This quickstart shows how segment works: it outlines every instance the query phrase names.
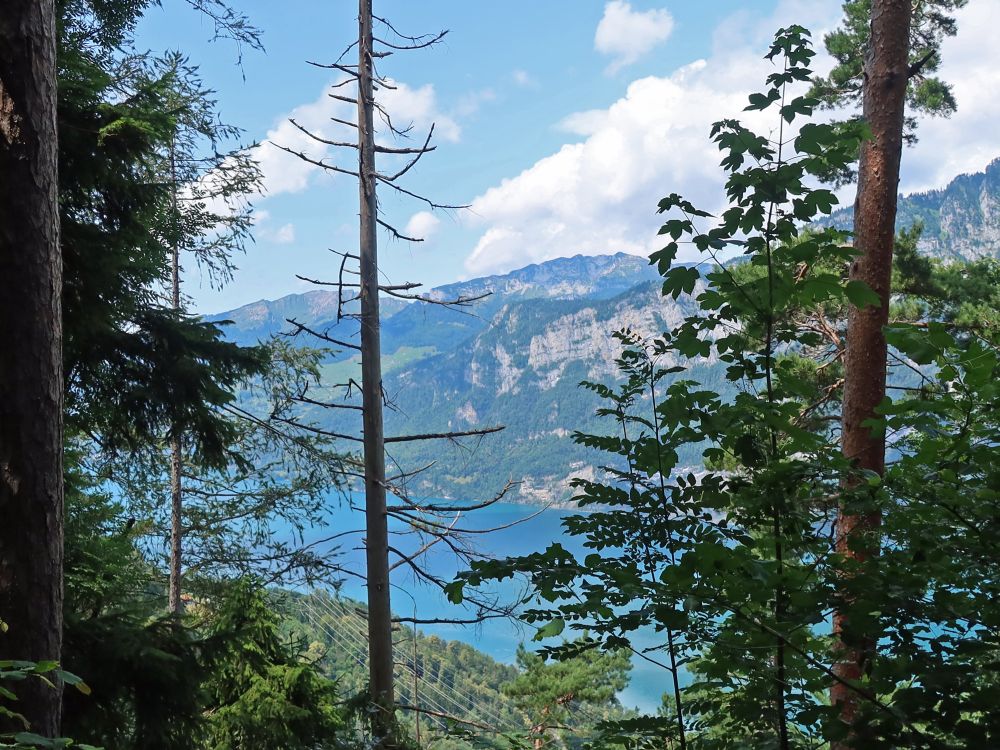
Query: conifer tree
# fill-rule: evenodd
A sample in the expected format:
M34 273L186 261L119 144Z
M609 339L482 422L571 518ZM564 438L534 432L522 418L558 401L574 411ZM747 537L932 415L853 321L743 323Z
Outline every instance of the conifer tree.
M57 195L56 70L56 16L54 0L12 0L0 12L0 279L0 321L6 337L0 352L0 543L0 658L59 662L61 649L63 509L62 452L63 448L62 283ZM59 732L60 692L37 680L25 680L17 688L21 710L35 732L52 738Z
M880 476L885 472L885 431L877 425L877 409L886 396L887 348L884 331L889 319L899 173L904 141L915 140L916 113L947 116L957 108L950 85L933 75L939 69L941 39L955 34L956 26L951 12L965 5L965 0L850 0L844 3L845 18L842 26L825 37L826 48L838 62L829 75L816 81L813 91L827 106L861 105L861 118L872 134L861 146L854 216L854 245L860 255L851 267L851 279L863 282L877 293L881 301L877 306L850 309L844 356L844 389L842 411L842 436L844 455L860 469ZM880 515L877 510L845 507L838 524L839 552L862 563L878 555ZM842 613L835 616L834 629L842 635L843 660L836 666L839 676L857 681L870 671L877 633L852 632ZM857 697L838 683L832 687L832 700L844 706L844 719L850 724L857 710Z

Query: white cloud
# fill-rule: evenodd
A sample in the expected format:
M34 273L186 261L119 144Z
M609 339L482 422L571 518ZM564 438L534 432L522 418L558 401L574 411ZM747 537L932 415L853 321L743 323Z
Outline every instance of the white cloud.
M403 233L410 237L427 240L435 233L441 222L435 215L428 211L421 211L412 215L408 221Z
M458 101L453 110L454 115L461 118L467 118L473 116L481 109L483 105L495 101L497 96L494 90L490 88L472 91L462 96Z
M255 157L258 161L263 175L263 194L267 196L300 192L308 187L312 179L320 172L320 168L284 151L280 147L291 149L304 154L317 162L335 156L343 159L350 154L335 153L333 147L317 142L290 123L290 119L322 138L330 140L350 140L352 134L349 128L331 121L331 117L347 120L353 119L352 105L330 98L328 86L313 102L301 105L279 118L278 124L268 131L260 146L255 149Z
M267 210L254 212L254 223L257 227L256 232L256 236L263 241L281 245L294 243L296 237L295 226L291 223L287 223L277 228L273 228L269 226L270 214Z
M295 242L295 228L293 224L289 223L282 226L272 234L271 240L277 244L289 244Z
M1000 48L995 39L995 21L1000 15L1000 0L977 0L956 13L958 36L944 40L941 51L942 63L939 75L953 86L959 110L951 118L921 118L917 132L919 143L913 148L905 149L903 155L901 191L908 192L941 187L958 174L980 171L992 160L1000 156L1000 142L997 138L997 124L1000 120L1000 99L994 93L1000 89Z
M296 193L305 190L323 169L283 150L279 146L307 155L310 159L352 168L356 158L352 150L334 147L317 141L292 124L291 120L323 139L335 141L352 141L354 132L347 126L334 122L331 118L353 121L356 116L354 105L331 98L329 85L314 101L299 106L279 118L277 124L269 131L254 153L263 174L263 195L267 197L287 193ZM435 138L453 143L460 139L461 129L455 119L440 109L433 85L429 84L414 88L402 82L389 81L394 88L383 87L378 94L379 100L396 128L402 130L413 127L412 140L424 136L432 123L436 124ZM387 125L377 116L376 122L378 140L383 143L395 141ZM473 106L489 99L493 92L480 92Z
M535 88L539 85L537 80L532 75L526 71L521 69L517 69L512 72L511 77L516 85L523 88Z
M431 83L415 88L399 81L388 81L393 88L383 88L379 93L379 101L390 115L394 128L404 130L412 125L416 132L426 131L433 123L435 126L435 136L449 142L458 142L461 137L461 129L458 123L449 115L442 112L438 105L435 89ZM384 125L381 129L388 139L387 129Z
M832 25L839 18L839 4L785 0L771 18L742 18L740 37L730 36L730 25L721 26L710 58L685 65L666 77L646 77L630 83L624 96L607 108L577 113L562 120L561 128L582 137L473 199L470 223L482 232L465 265L469 275L503 272L530 263L573 254L601 254L622 251L645 255L662 244L655 235L660 222L655 212L660 197L675 191L708 210L721 209L724 199L720 154L708 136L713 121L737 116L767 134L775 125L774 114L743 113L748 93L759 90L773 65L762 59L775 29L793 22L809 24L817 32ZM692 249L685 259L697 257Z
M644 12L634 11L629 3L622 0L612 0L605 5L604 14L597 27L594 40L595 50L614 59L605 71L612 74L629 65L634 63L668 38L673 30L674 22L670 13L664 9L652 9Z

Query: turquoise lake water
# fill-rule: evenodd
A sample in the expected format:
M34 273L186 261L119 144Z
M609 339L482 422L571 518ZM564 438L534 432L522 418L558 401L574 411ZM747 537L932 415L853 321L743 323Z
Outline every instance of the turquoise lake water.
M531 506L497 503L490 507L470 512L461 518L460 527L467 529L501 529L487 534L469 536L483 553L498 557L513 556L541 551L550 543L558 541L575 555L583 550L581 543L563 534L562 519L576 511L561 509L540 509ZM491 619L475 625L438 624L417 626L423 633L466 643L502 662L513 663L518 645L523 642L530 644L535 628L507 619ZM469 618L472 613L462 607L451 604L438 588L419 580L407 566L399 566L391 576L393 610L400 616L414 616L425 619L444 618L456 619ZM653 712L660 703L662 694L670 689L669 672L635 657L629 687L619 696L624 705ZM364 582L349 573L364 574L364 557L360 533L339 539L339 562L347 572L341 591L344 596L365 601ZM330 497L329 526L306 535L307 543L340 532L363 529L364 512L351 507L346 498ZM450 581L462 567L445 545L439 544L422 558L424 564L435 576ZM523 582L506 581L489 589L502 601L509 601L523 589ZM418 544L413 536L398 534L391 543L408 555ZM658 635L651 631L638 633L637 649L658 643ZM400 532L405 530L401 522L390 519L390 531Z

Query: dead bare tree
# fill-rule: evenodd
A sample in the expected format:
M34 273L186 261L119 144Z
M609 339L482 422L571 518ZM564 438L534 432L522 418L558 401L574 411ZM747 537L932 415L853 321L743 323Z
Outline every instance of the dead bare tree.
M409 479L431 468L427 465L411 472L399 468L391 477L386 472L386 445L421 440L451 440L479 438L504 428L498 425L462 431L386 436L384 432L384 409L394 407L383 389L379 305L381 295L463 311L485 295L441 299L420 293L419 282L381 283L378 256L379 229L395 240L422 242L400 230L381 212L377 195L380 186L423 204L432 210L458 210L466 206L439 203L404 186L400 181L425 155L433 151L433 124L419 145L407 145L413 126L394 123L391 112L379 102L375 92L396 88L392 80L378 73L377 62L398 52L430 48L440 42L448 32L418 36L407 36L373 13L372 0L359 0L358 37L332 64L309 63L341 74L329 96L357 108L356 121L331 116L331 122L350 130L344 140L323 137L292 119L291 124L320 146L357 151L357 168L310 155L304 150L273 143L278 148L324 170L353 177L359 182L359 251L339 253L338 274L333 282L298 276L311 283L338 289L336 323L321 330L292 319L290 335L307 334L330 346L360 353L361 380L334 385L345 393L344 400L316 397L304 389L298 401L311 407L353 411L361 416L361 436L314 426L307 428L327 437L361 444L363 456L352 475L364 481L364 495L368 641L372 739L376 748L397 747L392 623L403 621L415 624L438 621L392 617L390 573L397 568L408 568L416 579L443 588L448 584L419 561L432 548L446 548L465 564L480 556L470 540L493 529L477 529L460 525L465 513L494 504L503 498L512 483L488 500L468 505L449 502L420 503L408 492ZM473 617L447 621L475 623L489 617L511 616L514 606L484 597L471 602L477 608ZM411 552L391 544L388 526L389 517L399 520L417 540ZM344 320L357 320L359 341L334 329ZM382 172L375 166L378 154L396 163L392 169ZM355 97L339 93L347 86L357 87ZM355 48L358 55L356 65L344 61ZM385 38L375 35L373 24L386 29ZM376 131L386 134L388 140L376 139ZM350 401L359 391L361 404ZM399 499L389 506L388 493Z
M171 505L171 541L168 604L169 610L177 616L182 613L181 581L183 521L182 476L183 459L180 433L170 437L170 483ZM181 313L179 232L176 226L179 222L178 199L178 185L175 148L172 142L170 152L170 164L172 196L171 267L171 304L175 313Z

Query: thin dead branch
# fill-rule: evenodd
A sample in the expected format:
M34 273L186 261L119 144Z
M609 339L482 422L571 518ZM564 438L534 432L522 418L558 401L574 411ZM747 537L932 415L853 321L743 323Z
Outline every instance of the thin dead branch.
M491 427L465 431L456 431L437 433L431 433L385 437L385 443L417 441L422 440L441 439L452 440L463 437L480 436L499 432L506 428L500 425Z
M306 162L314 165L326 170L342 173L357 178L359 176L357 172L328 163L321 159L318 160L308 156L304 153L288 147L277 144L272 141L269 141L273 146L285 152L295 156Z
M423 242L424 238L417 238L408 236L403 234L393 226L381 219L376 219L378 225L390 232L394 238L405 241L414 242Z
M361 347L356 344L331 337L326 331L320 332L305 325L292 318L285 320L296 329L283 335L291 337L296 336L303 332L328 343L353 350L360 351Z

